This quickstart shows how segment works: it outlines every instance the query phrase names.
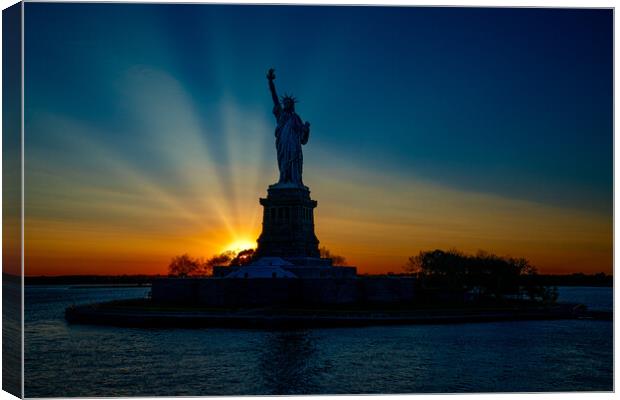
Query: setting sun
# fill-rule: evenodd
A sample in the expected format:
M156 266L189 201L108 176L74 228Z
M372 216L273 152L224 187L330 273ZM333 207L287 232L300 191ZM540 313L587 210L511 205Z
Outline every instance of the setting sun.
M244 250L250 249L254 249L256 246L256 242L248 239L240 239L242 240L237 240L231 243L224 248L223 251L229 251L238 252Z

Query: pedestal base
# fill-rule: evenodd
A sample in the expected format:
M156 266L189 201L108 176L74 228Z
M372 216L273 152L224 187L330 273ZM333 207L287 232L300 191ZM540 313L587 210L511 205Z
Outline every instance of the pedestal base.
M267 198L260 198L260 204L264 207L262 232L257 241L258 245L255 255L257 259L263 257L279 257L297 265L331 265L331 261L325 261L328 259L321 259L319 253L319 242L314 232L314 224L313 211L318 203L310 198L310 192L307 187L288 184L278 184L269 186Z

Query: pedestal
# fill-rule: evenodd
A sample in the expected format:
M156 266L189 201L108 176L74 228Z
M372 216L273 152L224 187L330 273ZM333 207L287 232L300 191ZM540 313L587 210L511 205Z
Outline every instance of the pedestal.
M265 257L279 257L291 262L296 265L307 265L332 264L326 259L320 259L319 250L319 241L314 232L314 221L313 212L318 203L311 199L309 189L304 186L278 184L269 186L267 198L261 198L260 203L264 208L263 217L262 232L257 241L258 246L255 254L256 258Z

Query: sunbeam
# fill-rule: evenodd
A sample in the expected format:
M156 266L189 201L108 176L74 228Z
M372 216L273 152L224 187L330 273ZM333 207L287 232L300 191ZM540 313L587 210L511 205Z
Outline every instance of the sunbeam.
M501 29L465 18L456 19L437 32L434 10L385 8L377 19L375 8L343 8L269 7L248 12L242 7L187 7L170 17L163 9L144 4L145 13L108 10L108 19L95 12L62 12L31 4L24 67L25 194L27 274L98 273L164 273L172 256L189 252L193 257L210 257L240 242L253 246L263 226L260 199L278 178L273 116L266 71L275 67L277 91L299 96L298 115L312 124L309 142L303 149L303 180L319 203L315 211L315 230L322 245L357 265L359 272L399 272L409 256L423 249L457 247L469 252L481 249L530 258L542 272L612 272L613 162L612 68L613 60L607 33L610 25L600 11L591 10L581 25L569 24L557 13L529 10L540 17L524 19L539 40L531 40L512 19ZM572 46L548 45L561 37ZM500 11L490 10L496 21L506 17ZM510 42L510 53L497 47Z

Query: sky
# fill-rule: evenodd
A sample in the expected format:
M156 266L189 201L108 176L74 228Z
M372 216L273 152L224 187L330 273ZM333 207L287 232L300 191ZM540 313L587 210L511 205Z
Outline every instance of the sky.
M480 250L529 259L542 273L613 272L613 55L611 10L382 7L25 3L25 268L28 275L165 273L170 259L179 253L206 258L225 250L254 245L261 228L262 208L257 201L278 178L271 99L265 74L273 66L279 92L296 95L299 116L311 123L310 141L304 148L304 182L317 202L315 229L321 245L342 256L361 273L401 272L408 258L423 250L456 248L470 253Z

